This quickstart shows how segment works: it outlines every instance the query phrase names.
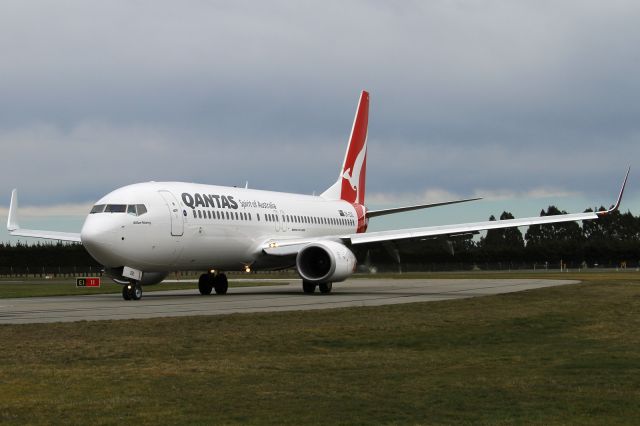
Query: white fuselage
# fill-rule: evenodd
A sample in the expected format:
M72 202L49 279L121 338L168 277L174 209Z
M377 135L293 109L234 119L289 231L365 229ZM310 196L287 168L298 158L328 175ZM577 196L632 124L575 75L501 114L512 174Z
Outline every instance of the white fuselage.
M88 215L81 232L82 243L94 258L107 267L127 266L145 271L206 270L210 269L239 270L254 266L278 268L291 265L291 259L263 256L262 249L273 239L281 240L351 234L356 232L358 225L357 212L353 205L344 201L330 201L321 197L238 188L176 182L149 182L122 187L101 198L94 207L95 212Z

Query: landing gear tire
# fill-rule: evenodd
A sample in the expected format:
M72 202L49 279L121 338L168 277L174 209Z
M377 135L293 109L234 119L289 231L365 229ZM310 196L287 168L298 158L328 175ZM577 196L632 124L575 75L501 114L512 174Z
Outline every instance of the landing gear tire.
M132 285L131 294L131 299L136 301L141 299L142 297L142 286L138 283L136 283Z
M332 289L332 283L330 282L326 283L320 283L318 286L321 293L326 294L331 293Z
M304 293L310 294L314 293L316 288L316 284L308 281L304 281L304 279L302 283Z
M122 294L124 300L140 300L142 297L142 286L137 282L133 282L128 284L123 287Z
M209 274L202 274L199 278L198 286L200 294L203 295L210 295L212 291L213 287L213 275Z
M227 293L228 287L228 280L226 274L221 273L215 276L213 284L216 294L223 295Z

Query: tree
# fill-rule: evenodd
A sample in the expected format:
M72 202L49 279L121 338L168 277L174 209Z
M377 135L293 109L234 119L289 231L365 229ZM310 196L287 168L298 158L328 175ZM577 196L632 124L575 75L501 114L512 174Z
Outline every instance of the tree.
M575 222L563 222L558 223L539 225L534 225L530 226L525 235L527 256L530 261L543 262L554 262L562 260L567 261L581 262L582 254L583 233L581 227ZM562 211L555 206L549 206L547 211L542 210L539 216L545 216L567 214L567 211Z
M521 232L517 227L512 228L492 229L487 231L486 236L481 239L479 244L486 261L493 262L516 262L521 260L524 248L524 240ZM500 216L500 220L507 220L514 219L514 216L509 212L504 211ZM493 215L488 219L491 221L496 221Z

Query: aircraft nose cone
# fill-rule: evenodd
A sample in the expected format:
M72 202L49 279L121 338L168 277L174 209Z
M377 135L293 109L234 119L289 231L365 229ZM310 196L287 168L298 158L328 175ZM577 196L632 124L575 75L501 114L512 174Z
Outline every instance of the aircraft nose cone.
M81 232L81 241L86 250L99 262L106 266L112 266L112 262L114 257L114 246L113 242L115 235L115 231L99 221L92 218L86 220Z

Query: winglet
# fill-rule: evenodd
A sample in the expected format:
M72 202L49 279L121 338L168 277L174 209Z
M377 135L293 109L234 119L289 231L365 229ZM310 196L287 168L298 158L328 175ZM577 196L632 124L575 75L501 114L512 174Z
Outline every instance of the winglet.
M19 229L17 214L18 206L18 198L17 189L13 189L12 192L10 205L8 218L7 223L7 227L8 231L14 231Z
M598 216L604 216L618 210L621 202L626 185L630 171L630 166L629 166L624 179L619 195L616 202L614 206L608 210L600 212L596 212Z

